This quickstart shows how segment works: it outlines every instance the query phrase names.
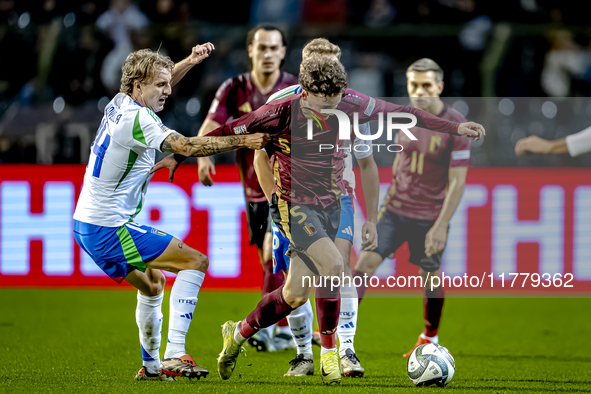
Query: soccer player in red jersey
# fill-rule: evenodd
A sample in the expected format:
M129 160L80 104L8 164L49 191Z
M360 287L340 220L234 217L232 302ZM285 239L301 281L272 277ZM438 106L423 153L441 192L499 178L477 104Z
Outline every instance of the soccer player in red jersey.
M362 251L353 276L373 275L385 258L395 252L404 242L408 242L411 263L417 265L424 284L424 309L425 327L415 346L403 356L408 357L414 348L424 343L438 343L438 331L444 300L444 293L442 287L431 287L431 278L438 275L448 234L449 222L459 203L463 193L467 171L470 164L470 145L468 137L438 133L422 128L414 128L410 131L417 137L418 141L412 141L399 131L396 138L404 149L396 156L393 166L393 177L392 184L378 215L378 247L372 251ZM439 97L444 87L442 69L431 59L423 58L413 63L407 70L407 89L413 106L453 122L467 122L463 116L444 103ZM362 287L357 289L361 301L366 288Z
M339 225L340 207L340 195L345 189L342 181L343 161L343 150L318 151L320 146L339 145L339 122L336 116L326 116L315 126L312 141L307 138L308 119L325 109L339 109L349 116L356 112L361 124L378 118L379 113L405 112L417 116L417 126L446 133L468 134L477 140L484 132L483 126L470 122L461 124L444 120L412 107L396 105L372 98L347 88L346 73L341 63L332 57L312 56L301 63L299 78L303 93L281 100L275 100L240 118L227 123L209 134L210 136L252 133L258 131L270 133L271 139L265 149L273 157L276 182L271 207L274 222L293 244L292 262L285 285L264 297L254 310L241 322L226 322L222 329L224 344L218 360L218 371L222 379L228 379L232 374L241 345L253 334L281 319L306 302L312 285L302 280L315 274L321 277L343 276L343 259L333 242ZM334 333L337 325L340 307L338 291L328 282L316 289L316 299L324 298L323 307L318 309L317 318L321 335L321 371L324 384L340 383L339 356L336 350ZM362 228L363 244L368 251L377 247L376 218L369 218Z
M199 131L199 136L203 136L232 119L236 119L257 109L264 104L273 93L297 83L297 77L280 69L286 52L286 41L283 32L275 26L268 24L259 24L247 33L248 54L252 62L252 71L240 75L226 80L218 89L205 120ZM247 149L236 150L236 157L241 181L244 187L244 193L248 226L251 244L256 244L264 275L262 294L264 296L282 285L284 281L283 274L273 274L272 261L272 237L268 203L256 177L253 165L254 151ZM258 350L274 350L275 345L279 348L293 347L294 343L286 320L282 319L277 325L277 335L273 341L274 324L248 341ZM213 186L213 181L210 172L215 174L215 166L209 158L198 159L200 181L207 186Z

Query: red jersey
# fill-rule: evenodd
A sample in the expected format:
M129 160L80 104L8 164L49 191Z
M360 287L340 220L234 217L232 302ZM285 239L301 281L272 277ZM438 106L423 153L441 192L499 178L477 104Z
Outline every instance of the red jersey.
M344 191L342 179L344 150L330 149L319 150L320 144L329 144L341 146L343 141L338 139L339 126L337 116L330 116L323 122L314 123L314 131L312 140L307 139L307 128L308 120L303 114L300 108L300 95L294 95L285 99L275 100L240 118L229 122L208 134L208 136L221 136L261 132L270 134L272 138L266 146L266 151L274 160L274 170L276 181L274 192L282 199L290 203L320 205L326 207L338 200ZM338 109L346 113L352 120L354 112L358 114L360 124L378 118L379 112L409 112L417 116L417 125L439 130L444 133L456 133L459 124L438 118L424 111L411 107L397 105L369 97L347 88Z
M298 78L286 72L280 72L280 76L271 90L265 95L261 94L253 81L250 73L245 73L225 81L218 89L206 117L222 125L227 122L252 112L262 106L272 94L280 90L298 83ZM260 202L267 201L258 181L253 165L254 151L247 149L239 149L235 153L242 183L244 187L245 198L247 202Z
M382 207L387 209L399 215L415 219L436 221L440 213L446 193L448 181L448 172L450 167L468 167L470 163L470 141L466 136L462 136L438 133L422 128L415 127L409 131L417 137L418 141L411 141L402 131L397 133L397 143L402 145L404 149L400 154L400 161L394 177L392 185ZM443 110L438 116L444 119L460 123L467 122L464 117L447 105L444 105Z

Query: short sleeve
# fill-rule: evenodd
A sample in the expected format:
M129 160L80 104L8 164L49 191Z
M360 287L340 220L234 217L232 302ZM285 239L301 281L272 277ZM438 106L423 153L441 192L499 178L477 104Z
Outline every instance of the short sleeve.
M165 126L161 121L160 118L147 108L144 107L137 111L133 126L133 141L135 145L144 148L148 148L160 150L160 146L167 136L174 132L174 131Z
M450 156L450 167L469 167L471 162L470 157L470 141L467 136L456 136L452 136L452 144L453 144Z
M357 137L353 144L353 151L356 159L365 159L373 154L373 146L371 140L365 140ZM364 135L371 135L371 131L370 128L369 123L359 124L359 132Z
M227 99L231 89L232 83L232 79L228 79L219 87L214 98L207 114L206 118L214 121L221 125L223 125L227 121L229 117L227 105Z

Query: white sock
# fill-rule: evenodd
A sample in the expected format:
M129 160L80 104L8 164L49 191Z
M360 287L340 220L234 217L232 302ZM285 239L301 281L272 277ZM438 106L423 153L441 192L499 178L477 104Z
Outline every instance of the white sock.
M276 326L276 334L282 334L291 335L291 330L289 326Z
M241 321L238 321L236 327L234 334L234 340L240 345L242 345L246 340L241 334L239 329Z
M270 326L262 329L266 330L269 335L270 338L273 338L275 330L275 328L276 324L274 324Z
M149 296L143 295L138 291L137 297L136 320L139 330L139 337L142 350L142 354L143 364L149 373L158 373L160 362L160 356L159 352L161 340L162 316L161 308L163 297L163 292L157 296Z
M306 355L306 358L311 359L312 351L312 336L314 315L310 301L309 299L305 304L292 311L287 317L292 336L297 346L297 355L302 354Z
M319 354L323 355L329 352L336 351L337 349L336 347L332 348L327 348L321 347L321 353Z
M191 322L197 301L197 297L205 276L205 273L195 270L184 270L179 272L172 288L170 299L170 310L168 340L167 346L164 358L177 358L187 354L185 350L185 338Z
M356 333L358 308L358 298L356 288L353 286L345 286L341 288L341 306L337 332L339 340L339 353L341 357L345 355L346 350L350 349L355 353L354 344L354 338Z
M439 340L438 335L437 335L433 337L429 337L427 336L423 333L421 333L420 336L421 338L426 339L427 339L433 343L438 344Z

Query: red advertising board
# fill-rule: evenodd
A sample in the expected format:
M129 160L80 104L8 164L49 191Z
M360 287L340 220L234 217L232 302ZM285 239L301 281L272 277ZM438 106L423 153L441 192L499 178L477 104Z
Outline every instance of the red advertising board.
M548 293L591 294L591 170L572 168L471 168L469 172L464 196L453 218L442 270L449 278L449 288L460 291L517 292L525 290L540 295ZM128 289L106 277L76 244L72 236L72 215L82 184L85 165L2 165L0 169L0 286L54 286L58 287L115 286ZM233 165L217 166L214 187L205 187L198 182L196 165L184 165L178 170L173 185L167 181L168 174L163 171L156 174L151 183L143 210L135 221L167 231L209 256L210 268L203 289L218 291L234 289L259 291L262 283L262 272L255 246L250 246L244 210L244 199L237 169ZM394 281L418 274L416 267L408 263L408 249L403 245L396 254L395 260L387 260L378 271L379 285L390 291L410 288ZM364 219L364 204L360 180L358 179L355 231L358 235ZM381 194L386 193L391 177L390 168L380 168ZM361 247L356 239L352 257L353 264Z

